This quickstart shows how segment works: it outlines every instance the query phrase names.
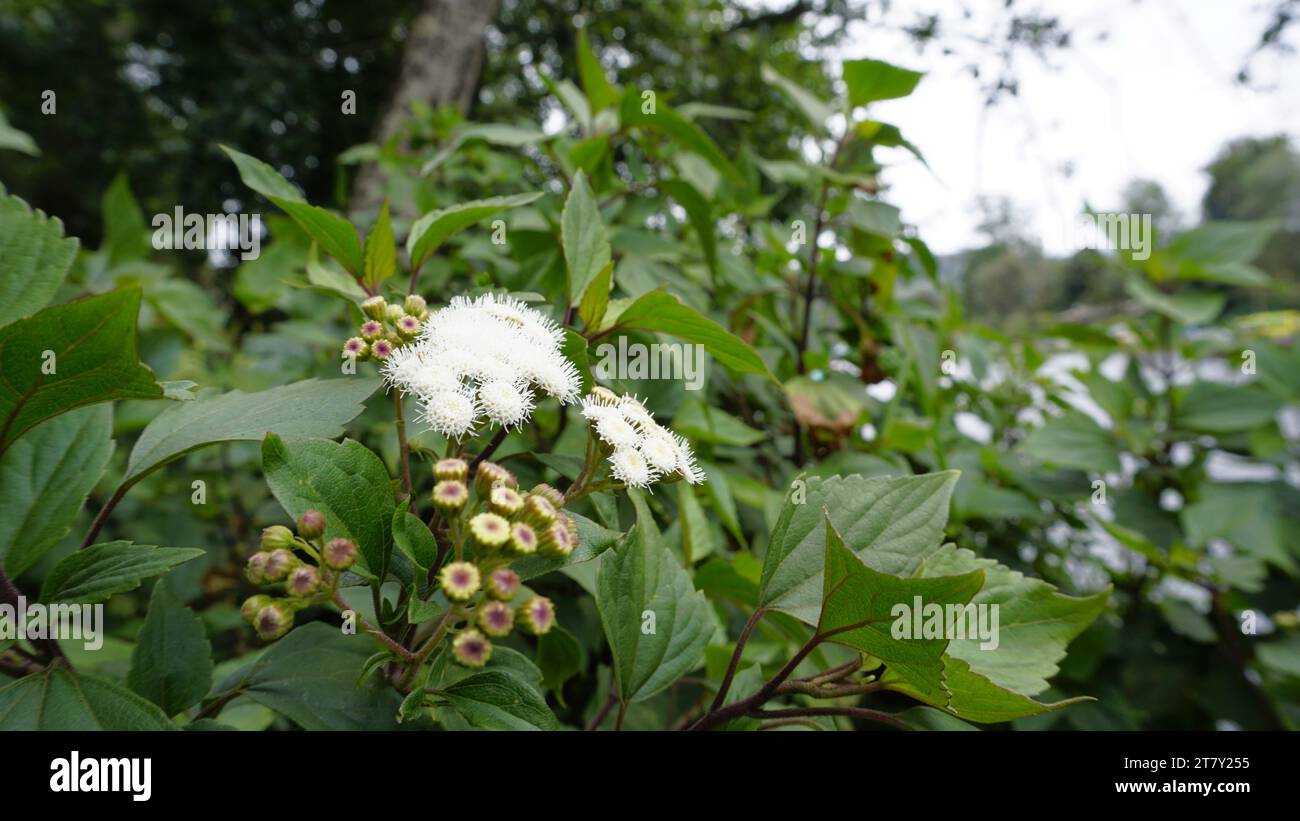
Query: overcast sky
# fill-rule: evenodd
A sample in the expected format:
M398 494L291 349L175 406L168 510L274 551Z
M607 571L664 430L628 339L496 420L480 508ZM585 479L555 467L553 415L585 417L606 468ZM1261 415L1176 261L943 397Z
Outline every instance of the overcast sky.
M1300 56L1271 54L1253 61L1257 89L1240 86L1233 80L1267 23L1269 2L1239 0L1042 0L1037 7L1063 18L1074 39L1070 48L1053 52L1048 65L1028 54L1019 60L1020 95L986 110L981 92L960 61L932 51L918 56L908 38L871 25L855 25L843 50L844 58L874 57L928 72L913 96L881 103L872 116L897 124L928 159L930 170L900 152L883 179L892 187L889 196L938 254L978 245L979 195L1008 195L1027 215L1026 233L1039 237L1048 251L1064 251L1063 229L1086 203L1103 210L1119 206L1119 193L1127 181L1139 176L1161 182L1185 216L1195 218L1208 180L1202 169L1226 141L1238 136L1289 133L1300 147ZM954 0L897 0L893 14L934 7L952 8ZM998 8L1000 0L970 0L972 8ZM1285 39L1300 41L1298 23Z

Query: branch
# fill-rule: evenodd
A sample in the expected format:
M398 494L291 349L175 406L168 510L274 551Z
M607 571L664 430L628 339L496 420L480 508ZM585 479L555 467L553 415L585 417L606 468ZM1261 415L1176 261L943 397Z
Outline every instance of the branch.
M780 719L804 717L833 716L841 716L883 723L901 730L912 730L907 724L891 714L866 708L852 707L802 707L773 710L754 709L748 712L748 716L761 719Z

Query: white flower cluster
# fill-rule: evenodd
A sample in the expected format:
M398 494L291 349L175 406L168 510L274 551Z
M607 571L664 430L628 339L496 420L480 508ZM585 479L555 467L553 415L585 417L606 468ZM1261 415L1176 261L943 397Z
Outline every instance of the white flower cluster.
M627 486L646 487L664 477L680 476L692 485L705 481L705 473L696 465L694 456L686 440L655 422L653 415L636 397L630 395L618 396L606 389L598 387L582 400L583 414L600 440L613 448L609 458L612 475Z
M482 419L506 427L522 425L532 414L536 392L554 397L564 405L576 400L581 384L576 368L560 353L564 335L559 326L541 313L514 298L487 294L474 298L460 296L428 317L416 342L398 348L383 364L382 372L388 384L420 400L423 422L446 437L459 438L473 432Z

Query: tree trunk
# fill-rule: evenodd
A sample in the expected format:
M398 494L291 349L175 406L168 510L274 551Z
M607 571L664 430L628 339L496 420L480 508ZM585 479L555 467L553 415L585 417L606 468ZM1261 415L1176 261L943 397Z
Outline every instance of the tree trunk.
M379 119L374 141L381 145L395 136L410 113L410 104L418 100L433 106L455 104L462 112L467 110L476 92L485 52L484 34L487 25L496 17L501 0L425 0L421 9L412 19L403 55L401 69L392 95ZM350 210L355 213L377 210L382 197L385 177L376 164L365 164L358 175L351 195Z

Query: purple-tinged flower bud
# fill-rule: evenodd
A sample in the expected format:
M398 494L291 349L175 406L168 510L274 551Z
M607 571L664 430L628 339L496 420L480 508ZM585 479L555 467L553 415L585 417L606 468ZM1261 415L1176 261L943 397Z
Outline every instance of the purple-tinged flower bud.
M544 498L557 510L563 507L565 503L565 495L549 484L544 483L540 483L533 488L529 493L530 496L536 496Z
M309 540L317 539L325 533L326 521L324 515L318 510L310 509L305 511L298 519L297 524L298 534L303 538Z
M524 631L533 635L541 635L547 633L555 625L555 609L550 599L540 596L536 596L516 611L516 623Z
M361 305L363 313L369 318L373 320L382 321L386 316L388 306L383 296L374 296L365 300Z
M515 490L505 486L496 486L489 491L489 506L492 512L509 519L513 518L523 511L524 505L524 497Z
M370 342L383 338L385 334L385 326L380 322L376 320L368 320L360 327L360 334L363 340Z
M334 570L344 570L350 567L356 560L358 553L358 548L352 540L340 537L332 539L326 544L322 553L322 558L326 566Z
M521 520L531 525L538 531L543 531L558 520L559 513L555 506L544 496L530 494L525 500Z
M476 549L484 553L491 553L499 550L505 546L510 538L510 523L499 515L492 513L481 513L476 515L469 520L469 527L471 542Z
M294 533L287 527L282 525L275 525L264 528L261 535L261 548L265 550L290 549L295 545Z
M492 649L491 642L476 629L471 628L463 631L453 640L453 658L461 665L474 668L483 667L491 657Z
M414 339L420 332L422 325L419 319L410 315L404 315L396 321L395 326L397 333L402 339L407 340Z
M494 486L505 486L515 490L519 487L516 477L507 469L491 462L483 461L478 465L474 480L475 488L481 498L487 498Z
M414 316L419 319L424 319L427 313L427 304L424 298L415 294L406 295L403 305L404 313Z
M488 636L498 638L506 636L511 632L514 622L514 613L512 609L500 601L494 600L488 600L479 608L476 621L480 629Z
M388 305L383 319L391 324L395 324L405 313L402 306L398 305Z
M561 513L559 519L569 534L571 542L574 547L578 546L579 540L579 532L575 521L569 515Z
M298 565L299 561L292 551L282 548L271 551L264 567L264 575L267 582L277 582L282 581L288 576L289 572Z
M270 557L270 553L266 551L260 551L250 556L247 562L245 571L247 579L254 585L262 585L267 583L266 572L266 564Z
M381 361L386 360L392 353L394 349L393 343L387 339L376 339L371 347L371 354L374 359Z
M286 588L289 595L300 598L308 597L317 592L320 586L320 574L317 568L304 564L290 571L286 580Z
M259 638L268 641L276 639L284 635L292 627L294 619L294 610L282 601L273 600L256 613L253 626Z
M521 585L521 580L517 572L509 568L502 567L491 572L488 576L486 586L486 592L491 598L502 601L509 601L519 592Z
M524 556L531 555L537 551L539 541L535 530L528 524L521 522L516 522L510 526L510 539L508 545L508 550L511 555L518 556Z
M437 482L432 493L432 500L435 507L445 514L452 515L463 509L468 499L468 489L462 481L445 480Z
M258 611L274 601L270 596L258 594L250 597L243 602L240 609L240 614L244 621L250 625L254 625Z
M557 520L545 529L542 533L539 540L539 553L548 558L564 558L572 553L576 543L569 531L562 522Z
M468 471L468 466L465 461L457 458L440 459L435 463L434 474L437 479L443 481L458 481L463 482L467 479Z
M365 361L369 356L369 346L365 340L360 337L352 337L345 342L342 351L343 358L352 358L358 361Z
M469 562L458 561L449 563L442 568L439 575L440 586L449 599L455 602L464 602L470 600L480 587L480 574L478 568Z

